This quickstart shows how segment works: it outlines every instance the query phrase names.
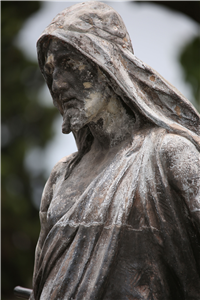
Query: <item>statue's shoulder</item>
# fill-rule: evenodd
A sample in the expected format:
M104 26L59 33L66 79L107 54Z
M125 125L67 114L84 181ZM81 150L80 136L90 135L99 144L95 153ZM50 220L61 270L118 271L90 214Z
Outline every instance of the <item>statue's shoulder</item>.
M71 154L64 157L57 162L55 166L58 166L64 163L66 163L64 164L68 163L76 156L77 152L75 152Z
M186 179L190 180L190 178L197 178L199 182L200 157L200 153L194 144L189 140L179 135L169 133L165 135L162 141L160 148L160 155L161 161L163 166L170 178L177 182L181 183L180 182L184 183Z
M160 149L161 150L161 154L167 156L165 155L170 156L182 154L183 155L184 153L188 155L188 153L199 154L199 152L196 147L191 141L184 137L176 134L170 133L166 133L163 138L162 141Z
M66 171L67 166L71 160L75 157L76 153L73 153L69 155L64 157L56 163L56 164L53 168L49 177L44 188L42 196L40 211L47 211L48 208L52 198L54 187L56 183Z
M53 168L50 175L49 180L54 180L55 182L55 178L60 177L65 170L66 170L67 166L70 162L76 155L76 152L71 154L67 156L66 156L59 160Z

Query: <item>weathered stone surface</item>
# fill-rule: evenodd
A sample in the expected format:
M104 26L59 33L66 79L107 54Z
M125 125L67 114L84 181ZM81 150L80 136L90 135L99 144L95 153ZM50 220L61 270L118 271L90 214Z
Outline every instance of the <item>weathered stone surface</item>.
M78 147L78 152L62 159L54 168L44 189L40 209L41 231L36 250L32 300L56 300L60 299L93 300L157 299L155 300L200 299L200 127L200 116L188 100L154 70L134 56L130 39L121 17L108 5L98 2L88 2L74 5L60 13L45 30L37 43L39 64L55 104L63 118L62 132L66 134L72 131Z

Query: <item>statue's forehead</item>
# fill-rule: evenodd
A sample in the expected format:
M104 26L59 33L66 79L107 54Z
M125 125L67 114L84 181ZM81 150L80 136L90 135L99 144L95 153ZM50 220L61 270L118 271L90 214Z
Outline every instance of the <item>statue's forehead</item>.
M55 37L51 38L50 40L47 48L49 53L49 51L54 52L55 52L59 50L69 51L72 50L72 47L67 43Z
M47 54L52 53L54 53L54 55L60 51L61 51L67 55L71 54L72 55L81 56L79 57L84 57L84 55L79 51L71 45L66 42L63 41L55 37L51 39L47 47L46 48L47 51L46 52Z
M52 38L46 48L45 55L45 63L54 63L58 57L62 57L66 56L66 58L69 58L75 61L82 61L82 63L89 64L93 63L89 60L79 51L71 45L57 38Z
M45 63L54 63L57 56L61 54L67 56L72 55L73 51L74 52L67 43L65 43L58 39L54 38L49 42L49 44L47 48L46 47Z

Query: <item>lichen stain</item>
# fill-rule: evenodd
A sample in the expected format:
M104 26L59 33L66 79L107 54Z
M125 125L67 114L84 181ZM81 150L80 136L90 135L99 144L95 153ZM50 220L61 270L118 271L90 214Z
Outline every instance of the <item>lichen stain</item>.
M175 110L178 116L182 115L181 114L181 111L179 106L177 106L176 105Z
M90 116L89 115L94 117L100 108L101 107L101 103L100 99L102 98L102 94L97 92L92 92L94 93L90 93L89 97L85 99L86 111L88 111L88 115L86 116Z
M105 199L104 197L98 197L97 199L100 205L101 204L102 204Z
M127 68L127 62L122 58L120 58L120 60L124 67Z
M80 71L84 70L86 66L82 64L80 64L78 68Z
M150 76L150 80L154 82L155 80L155 76L151 75L153 76Z
M117 102L118 101L110 101L107 106L107 111L111 113L112 114L117 114L117 113L119 110L119 106ZM115 100L113 96L112 98Z
M88 89L92 87L92 83L90 82L84 82L83 84L85 89Z
M87 22L88 21L91 25L94 25L93 19L92 18L88 18Z
M51 63L49 64L54 63L54 56L51 52L51 54L47 56L46 64L48 64Z
M94 53L96 54L97 52L100 56L100 52L94 48Z

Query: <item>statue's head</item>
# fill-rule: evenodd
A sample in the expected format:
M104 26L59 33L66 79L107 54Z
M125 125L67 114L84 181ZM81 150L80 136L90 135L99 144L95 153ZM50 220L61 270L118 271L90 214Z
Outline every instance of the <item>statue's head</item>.
M188 100L154 70L136 57L133 52L130 38L122 19L118 13L111 7L104 3L94 1L76 4L64 10L55 17L50 24L44 31L39 39L37 44L39 64L56 105L60 109L61 114L65 114L65 105L69 107L70 102L63 104L61 98L65 99L65 93L58 93L58 85L56 88L56 79L52 85L52 76L48 76L47 63L48 59L51 65L58 53L53 48L61 52L64 48L65 54L69 53L67 66L74 69L72 74L68 78L73 80L76 90L73 88L73 93L78 97L87 99L84 104L84 109L80 119L82 123L78 124L74 118L71 123L74 129L78 130L80 125L85 125L91 116L90 95L96 89L103 95L108 92L109 85L111 86L116 95L118 95L131 111L137 111L153 124L164 128L171 132L184 136L200 147L200 141L198 136L200 133L200 116ZM68 133L70 129L64 119L64 124L63 131ZM55 75L61 78L61 70ZM101 109L95 103L94 108ZM87 69L81 66L87 64ZM58 69L62 70L62 63ZM68 96L73 98L73 94ZM103 104L100 100L99 105ZM72 66L75 60L75 66ZM103 82L103 85L98 83Z
M82 54L82 53L72 46L57 38L53 37L49 42L45 56L44 73L50 87L54 103L63 117L63 122L62 129L63 133L69 133L70 131L77 132L88 123L92 121L98 121L101 117L103 111L111 109L110 106L110 102L115 96L115 102L119 101L119 97L116 96L110 87L108 78L99 66ZM112 100L112 110L117 109L117 103L114 105Z
M119 97L113 92L114 86L111 82L111 77L107 65L112 67L112 60L116 55L117 49L112 48L115 44L128 49L133 53L131 42L125 26L119 14L106 4L97 2L89 2L82 4L76 4L69 8L65 9L62 13L58 14L44 32L38 42L38 56L41 69L50 90L55 105L63 116L64 121L62 127L63 133L76 132L88 122L98 118L100 112L108 103L110 97L116 96L116 102Z

